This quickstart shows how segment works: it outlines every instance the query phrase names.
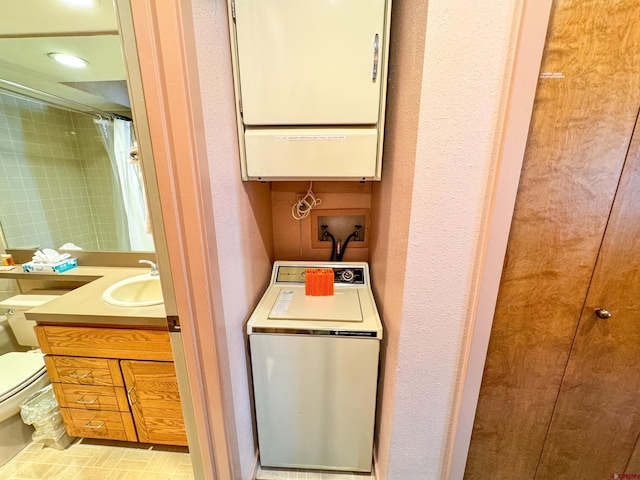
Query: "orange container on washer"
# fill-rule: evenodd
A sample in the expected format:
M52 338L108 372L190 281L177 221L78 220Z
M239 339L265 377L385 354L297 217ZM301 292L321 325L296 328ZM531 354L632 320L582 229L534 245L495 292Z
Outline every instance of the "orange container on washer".
M305 294L308 296L330 296L334 295L334 274L332 268L314 268L305 270Z

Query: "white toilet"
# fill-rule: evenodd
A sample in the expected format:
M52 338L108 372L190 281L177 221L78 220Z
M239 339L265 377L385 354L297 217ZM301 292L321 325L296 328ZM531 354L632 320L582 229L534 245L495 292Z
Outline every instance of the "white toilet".
M45 367L43 356L38 349L38 343L34 330L35 322L26 319L24 313L28 309L41 305L58 297L58 295L32 295L27 294L15 296L0 302L0 466L4 464L30 443L34 428L24 424L20 416L20 405L30 396L50 383Z

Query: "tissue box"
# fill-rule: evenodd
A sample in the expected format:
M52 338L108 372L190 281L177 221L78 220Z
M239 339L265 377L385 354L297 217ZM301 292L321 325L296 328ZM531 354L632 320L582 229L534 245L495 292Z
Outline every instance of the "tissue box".
M24 272L33 273L62 273L66 271L74 268L78 266L77 259L70 258L61 262L55 263L36 263L32 262L24 263L22 266Z

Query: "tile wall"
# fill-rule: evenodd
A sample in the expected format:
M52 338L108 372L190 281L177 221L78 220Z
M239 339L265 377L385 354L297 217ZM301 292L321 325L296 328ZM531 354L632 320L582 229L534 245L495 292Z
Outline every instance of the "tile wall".
M7 299L14 295L19 293L17 282L13 280L9 279L4 279L0 278L0 301ZM1 239L0 240L0 254L6 253L5 252ZM5 315L0 310L0 316Z
M102 145L92 117L71 112L0 92L0 219L9 246L16 248L40 247L57 248L67 242L72 242L88 250L114 250L113 227L106 218L113 217L113 187L107 154Z

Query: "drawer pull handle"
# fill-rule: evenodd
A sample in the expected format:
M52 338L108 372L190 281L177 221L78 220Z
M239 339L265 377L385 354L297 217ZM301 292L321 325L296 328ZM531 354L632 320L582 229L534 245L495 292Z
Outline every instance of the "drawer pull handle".
M88 372L84 374L78 374L77 371L75 371L69 374L69 376L73 378L86 378L90 376L91 375L91 371Z
M98 429L102 428L105 424L104 420L100 422L99 425L92 425L93 419L91 419L86 425L85 423L85 428L92 429Z
M133 401L131 395L135 387L134 385L127 390L127 395L130 407L131 406L132 406L137 402L137 398L134 400Z
M77 402L78 404L82 404L87 405L94 404L99 398L99 396L98 396L91 400L85 400L84 397L85 397L84 395L78 399Z

